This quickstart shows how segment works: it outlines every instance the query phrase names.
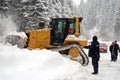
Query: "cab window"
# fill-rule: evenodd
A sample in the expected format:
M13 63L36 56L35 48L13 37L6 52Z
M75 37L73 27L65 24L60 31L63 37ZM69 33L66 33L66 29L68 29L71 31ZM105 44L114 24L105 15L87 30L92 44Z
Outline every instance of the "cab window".
M64 21L59 21L58 24L58 28L57 32L58 32L62 33L66 25L66 22Z
M68 33L70 34L74 34L75 32L75 23L74 22L70 23L70 24L68 28Z

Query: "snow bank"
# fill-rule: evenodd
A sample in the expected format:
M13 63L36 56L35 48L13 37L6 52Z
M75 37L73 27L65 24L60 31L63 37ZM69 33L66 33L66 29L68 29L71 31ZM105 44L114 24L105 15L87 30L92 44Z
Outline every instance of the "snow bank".
M44 50L34 49L36 50L20 49L16 47L18 46L12 46L9 44L3 45L5 44L0 44L0 80L61 80L68 79L68 80L72 77L69 75L78 75L77 73L78 71L81 76L81 77L85 77L87 70L85 72L84 67L83 67L78 63L71 60L62 56L62 55L57 52L53 52L49 50L43 49ZM76 72L76 74L73 73ZM87 77L85 78L90 78L88 77Z
M3 45L5 44L0 44L0 80L119 80L120 78L119 74L120 72L120 64L119 66L120 60L120 54L118 57L118 61L116 62L111 62L110 59L110 53L102 53L100 54L101 56L99 63L99 74L97 75L92 75L91 72L93 71L92 66L91 59L89 59L90 61L89 65L85 67L82 66L78 63L74 61L73 61L66 57L62 55L57 52L53 52L45 49L41 50L37 49L32 50L24 49L20 49L15 45L16 46L12 46L9 44ZM89 51L85 49L85 52Z

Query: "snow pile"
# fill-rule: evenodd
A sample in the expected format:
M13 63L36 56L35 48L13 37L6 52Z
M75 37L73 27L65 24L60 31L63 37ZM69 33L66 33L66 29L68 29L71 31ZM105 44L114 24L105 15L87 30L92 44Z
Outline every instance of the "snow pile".
M99 73L98 75L94 75L90 74L93 72L91 61L91 58L89 65L85 67L81 66L79 63L75 62L64 56L63 56L57 52L53 52L49 50L44 49L42 50L36 49L32 50L24 49L20 49L16 46L12 46L9 44L3 45L5 44L0 44L0 80L120 80L120 75L119 77L120 71L120 54L118 57L118 61L116 62L111 62L110 59L110 53L102 53L100 54L101 56L99 63ZM85 52L89 51L85 49Z
M86 71L88 74L87 70L84 70L84 67L83 67L78 63L71 60L62 56L62 55L57 52L53 52L49 50L44 49L44 50L35 49L37 50L20 49L16 47L18 46L12 46L9 44L3 45L5 44L0 44L0 76L0 80L59 80L68 79L68 80L72 77L71 76L77 75L81 75L82 79L84 77L88 78L90 77L86 77ZM79 72L79 74L74 74L74 72Z

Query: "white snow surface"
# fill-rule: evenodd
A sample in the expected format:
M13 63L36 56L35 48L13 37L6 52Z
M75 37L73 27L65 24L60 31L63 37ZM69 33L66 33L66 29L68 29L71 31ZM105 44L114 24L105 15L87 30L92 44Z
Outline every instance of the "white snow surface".
M66 40L88 40L82 35L81 35L78 37L77 37L74 35L68 35L66 38Z
M120 71L120 56L118 57L118 61L116 62L111 62L110 59L110 53L101 53L101 58L99 62L99 73L98 75L94 75L90 74L93 72L91 61L91 58L89 58L90 63L89 64L89 65L85 67L83 66L79 63L71 60L63 55L62 55L57 52L53 52L49 50L44 49L42 50L36 49L32 50L24 49L20 49L16 46L13 46L9 44L6 44L0 43L0 80L120 80L120 75L119 77ZM86 54L89 51L85 49Z

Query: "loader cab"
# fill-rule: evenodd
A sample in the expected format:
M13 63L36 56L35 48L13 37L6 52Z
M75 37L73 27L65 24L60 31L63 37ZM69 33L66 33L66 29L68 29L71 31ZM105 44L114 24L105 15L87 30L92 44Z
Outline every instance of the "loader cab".
M76 31L76 18L55 18L54 20L53 18L50 24L51 32L51 44L54 45L62 45L64 41L67 36L67 35L71 34L69 35L74 35ZM78 22L77 24L79 24Z

